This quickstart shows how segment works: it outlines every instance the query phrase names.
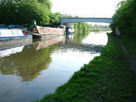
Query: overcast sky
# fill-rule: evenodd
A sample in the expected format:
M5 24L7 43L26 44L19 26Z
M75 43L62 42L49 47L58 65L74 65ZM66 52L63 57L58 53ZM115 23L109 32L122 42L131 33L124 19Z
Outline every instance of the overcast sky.
M75 16L93 17L112 17L112 16L114 13L116 9L118 2L122 0L51 0L53 4L52 11L55 12L60 12L64 14L69 14Z

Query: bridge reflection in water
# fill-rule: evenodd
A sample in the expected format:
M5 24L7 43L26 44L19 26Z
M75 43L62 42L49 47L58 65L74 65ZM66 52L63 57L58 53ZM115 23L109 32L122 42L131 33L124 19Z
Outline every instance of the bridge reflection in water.
M51 38L47 38L46 40L33 42L33 44L28 45L18 46L14 48L7 49L0 51L0 87L0 102L30 102L34 100L39 99L45 95L45 94L49 94L54 92L58 86L59 86L67 82L74 72L79 70L83 64L86 64L92 59L96 56L100 55L101 50L102 50L104 45L95 45L95 43L88 43L87 39L91 39L94 34L90 33L92 34L86 35L82 40L81 36L74 35L70 35L66 37L64 36L55 37ZM103 35L102 36L106 37L106 33L104 32L99 34Z

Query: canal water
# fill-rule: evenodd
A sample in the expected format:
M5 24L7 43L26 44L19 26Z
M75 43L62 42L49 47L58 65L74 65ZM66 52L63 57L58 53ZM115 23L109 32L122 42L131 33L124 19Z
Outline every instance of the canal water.
M44 41L35 41L31 43L33 44L21 45L12 47L4 49L0 51L0 102L30 102L34 100L42 98L44 95L49 94L55 92L56 88L61 85L67 82L72 76L76 71L80 70L81 67L85 64L86 64L96 56L99 56L101 51L107 43L108 38L107 37L106 32L91 32L87 35L83 35L79 34L64 36L63 36L48 38Z

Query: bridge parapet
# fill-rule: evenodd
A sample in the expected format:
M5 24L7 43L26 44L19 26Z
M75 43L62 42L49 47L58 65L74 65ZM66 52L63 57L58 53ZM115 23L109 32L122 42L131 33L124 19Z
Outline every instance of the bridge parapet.
M60 24L72 23L79 22L90 22L103 23L112 23L112 18L60 18Z

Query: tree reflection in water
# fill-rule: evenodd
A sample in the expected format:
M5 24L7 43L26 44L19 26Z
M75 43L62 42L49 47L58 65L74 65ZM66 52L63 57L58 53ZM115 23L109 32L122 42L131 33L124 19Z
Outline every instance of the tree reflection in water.
M90 32L81 31L83 32L75 32L74 35L74 41L76 42L80 42L81 43L83 39L87 37L89 33Z
M28 45L23 48L23 51L15 54L13 54L9 56L3 57L1 60L0 65L1 63L0 69L2 74L6 74L13 75L21 76L23 82L24 81L30 81L34 79L39 75L42 70L46 69L51 62L51 58L50 56L52 52L53 51L59 48L58 44L54 45L38 50L37 52L36 49L38 45L39 44L34 44L32 45Z

